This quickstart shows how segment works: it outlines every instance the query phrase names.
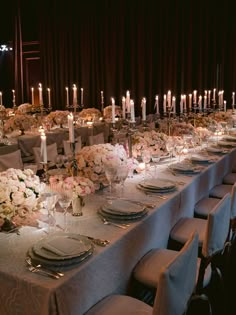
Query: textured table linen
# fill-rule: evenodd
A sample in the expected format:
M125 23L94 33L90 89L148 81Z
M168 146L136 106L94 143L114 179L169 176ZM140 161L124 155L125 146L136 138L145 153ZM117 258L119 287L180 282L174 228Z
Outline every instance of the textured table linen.
M37 274L30 273L27 269L24 261L28 248L41 238L47 235L41 230L28 227L21 228L21 235L0 233L0 315L82 315L91 307L105 296L116 293L126 293L129 286L131 273L138 260L148 251L154 247L166 247L170 230L180 217L185 216L192 217L195 203L203 197L207 195L209 190L217 184L221 183L223 176L231 170L236 157L236 149L224 156L220 156L217 162L205 166L202 172L193 176L179 175L175 176L163 166L158 168L157 177L179 181L184 181L185 185L178 185L176 191L166 194L167 199L163 200L154 195L149 196L135 187L142 179L142 175L136 175L125 182L125 196L155 203L156 207L150 210L147 216L140 221L134 222L126 230L111 226L104 225L97 214L97 210L106 202L104 196L101 192L87 198L83 217L73 217L73 223L70 231L103 239L107 239L111 242L106 248L96 246L93 255L85 261L70 270L65 270L65 276L57 281Z

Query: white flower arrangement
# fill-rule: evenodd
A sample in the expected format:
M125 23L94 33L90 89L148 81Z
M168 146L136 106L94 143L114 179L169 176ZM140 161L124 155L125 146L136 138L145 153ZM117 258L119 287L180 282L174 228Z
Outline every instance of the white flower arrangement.
M72 197L72 198L83 197L92 193L94 193L95 190L93 182L87 178L79 176L72 176L66 177L63 175L53 175L55 176L50 176L49 181L51 189L56 192L66 194Z
M33 116L25 114L16 114L8 119L5 123L4 127L4 131L7 133L9 133L15 130L25 130L23 131L29 130L32 126L36 126L37 125L37 121Z
M115 166L121 163L128 163L127 154L123 146L118 144L114 145L108 143L104 144L100 144L91 146L86 146L82 148L77 155L78 175L88 178L93 182L96 190L100 189L102 187L108 186L108 182L105 173L105 165L109 164Z
M51 112L44 118L45 122L50 123L51 126L59 125L60 126L64 125L68 125L68 115L71 113L68 111L56 110Z
M102 115L99 109L93 108L88 108L84 109L80 112L78 116L80 119L84 119L86 121L94 121L99 119Z
M166 134L152 130L151 131L147 131L141 132L139 131L134 134L132 144L133 142L132 149L133 157L137 158L137 157L141 156L143 151L148 151L153 155L157 154L163 156L167 154L166 146L166 142L168 138Z
M29 169L23 170L10 168L5 171L0 173L0 217L9 219L16 215L24 216L26 213L38 210L40 194L45 190L45 184L40 182L39 176L34 175L33 171Z
M112 118L112 105L108 105L110 106L106 106L104 109L104 112L103 113L104 119L109 120L113 119ZM115 106L115 116L117 117L121 117L122 115L122 110L120 106L116 105Z

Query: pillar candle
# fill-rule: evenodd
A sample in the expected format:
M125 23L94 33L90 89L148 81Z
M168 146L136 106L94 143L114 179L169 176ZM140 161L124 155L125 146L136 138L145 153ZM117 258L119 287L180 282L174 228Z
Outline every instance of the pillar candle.
M39 83L39 89L38 87L39 93L39 105L43 105L43 101L42 90L42 85L43 84Z
M127 113L130 113L131 112L130 103L130 93L128 90L126 93L126 107Z
M112 106L112 123L115 123L115 102L114 98L111 98Z
M144 97L143 96L141 104L142 112L142 120L145 121L146 121L146 98Z
M164 94L163 99L163 112L166 113L166 94Z
M81 88L81 106L83 106L83 88Z
M198 102L199 110L200 112L202 109L202 97L200 94Z
M130 100L130 108L131 118L131 122L133 122L134 124L135 120L135 114L134 101L132 100Z
M15 90L12 90L13 96L13 105L15 105Z
M43 130L41 133L41 153L42 161L43 163L47 163L47 149L46 140L46 136Z
M156 114L159 115L159 102L158 95L156 95L155 98L155 102L154 109L156 109Z
M204 109L208 108L207 107L207 96L205 94L204 99Z
M197 104L197 92L195 89L193 92L193 103L196 104Z
M2 92L0 92L0 105L3 105L2 100Z
M33 106L34 104L34 89L35 88L31 87L31 100Z
M65 88L66 92L66 106L69 106L69 94L68 87Z
M50 88L47 89L48 93L48 106L51 107L51 93Z
M235 105L235 92L232 92L232 105Z
M186 100L186 95L183 95L183 103L184 111L188 110L187 109Z
M226 101L224 101L224 111L225 113L227 108L226 107Z
M173 113L176 113L176 99L174 95L172 98L172 102L171 109Z
M214 88L213 91L213 100L215 103L216 99L216 88Z
M192 107L192 94L189 94L189 108L191 111Z
M211 90L209 90L208 93L208 105L212 104L211 103Z
M102 90L101 92L101 108L102 112L104 108L104 95Z
M72 113L71 112L68 116L68 120L69 136L69 142L74 143L74 123L73 125L74 118Z
M181 93L180 104L180 113L183 113L183 96Z
M76 106L77 104L77 88L75 84L73 84L73 105Z
M167 93L167 105L170 109L171 107L171 93L170 89Z
M126 105L125 100L126 102L124 95L122 98L122 116L124 120L126 117Z

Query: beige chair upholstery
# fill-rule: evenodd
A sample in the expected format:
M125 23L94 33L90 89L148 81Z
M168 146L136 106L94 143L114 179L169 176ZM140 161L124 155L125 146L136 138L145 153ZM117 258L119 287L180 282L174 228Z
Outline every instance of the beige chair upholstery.
M202 199L195 205L194 213L195 211L195 216L198 217L205 219L207 219L208 214L210 213L212 209L216 206L219 201L219 199L217 198L210 197L206 197ZM231 219L236 218L236 182L233 186L231 185L227 185L230 186L231 200Z
M105 298L89 310L86 315L134 315L182 315L186 310L190 299L194 290L197 265L198 241L198 237L195 232L189 239L182 249L168 264L164 265L159 277L159 285L153 308L141 301L129 296L121 295L112 295Z
M72 154L71 145L67 140L63 140L64 155L65 154L67 156L71 156ZM75 153L77 153L81 150L82 144L81 140L81 136L80 136L75 139L76 143L75 144Z
M23 169L23 163L21 155L21 151L20 150L16 150L16 151L7 154L1 155L0 156L0 171L4 171L8 169L8 168Z
M54 165L56 157L58 154L57 148L57 144L55 143L54 143L50 145L47 145L47 157L49 163L50 161L52 165L53 163ZM42 162L41 152L41 148L39 147L33 147L33 152L36 165L37 164L39 170L40 168L41 170L42 166L40 163Z
M222 251L229 235L230 225L231 201L231 195L228 193L221 199L219 201L209 214L207 220L196 218L181 218L175 225L172 229L170 233L170 244L183 245L186 241L191 232L196 231L199 233L199 246L201 249L202 257L197 287L197 292L201 292L204 284L204 277L205 271L213 256Z
M224 176L223 180L223 184L225 184L234 185L236 182L236 173L231 172L233 173L228 173L228 174Z
M209 197L217 198L221 198L220 199L224 197L227 193L231 193L232 189L232 187L233 185L224 184L220 184L218 185L217 185L212 188L209 193Z
M93 135L89 136L89 145L101 144L105 143L104 133L103 132L96 135Z

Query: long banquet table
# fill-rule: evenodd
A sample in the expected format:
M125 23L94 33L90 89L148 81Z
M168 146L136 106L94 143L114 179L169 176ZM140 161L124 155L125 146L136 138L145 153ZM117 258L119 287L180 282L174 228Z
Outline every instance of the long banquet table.
M214 186L221 183L224 175L231 171L236 155L236 148L224 156L219 156L217 162L207 165L201 173L190 177L182 175L175 176L163 165L159 167L157 171L160 178L167 178L176 181L183 181L185 185L178 185L177 191L167 194L167 199L163 200L156 196L148 196L143 192L137 189L136 184L142 179L142 175L135 175L127 180L125 184L125 196L155 203L155 208L149 210L149 214L140 221L133 223L125 230L112 226L104 225L97 214L97 210L106 201L102 192L97 193L87 199L83 217L72 219L77 220L74 232L103 239L110 239L110 244L106 247L95 246L93 255L74 268L65 271L65 276L57 280L45 277L41 275L29 272L26 267L25 260L27 250L38 240L46 236L43 229L28 227L21 228L21 235L0 233L0 315L82 315L93 305L107 295L117 293L127 293L130 283L132 269L141 257L153 247L166 247L170 230L179 218L183 216L193 216L194 204L200 199L208 195L208 191Z

